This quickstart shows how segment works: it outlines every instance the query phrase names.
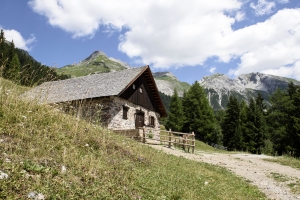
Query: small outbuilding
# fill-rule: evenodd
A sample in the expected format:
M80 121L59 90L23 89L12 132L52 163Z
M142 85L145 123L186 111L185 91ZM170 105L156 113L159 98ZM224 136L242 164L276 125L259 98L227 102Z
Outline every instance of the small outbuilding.
M136 130L140 127L144 126L154 128L159 128L159 118L168 116L159 94L156 84L149 66L134 68L113 72L96 74L64 80L50 82L46 82L34 88L25 94L26 98L34 99L41 103L57 105L66 112L70 113L94 123L99 123L111 130L128 131Z

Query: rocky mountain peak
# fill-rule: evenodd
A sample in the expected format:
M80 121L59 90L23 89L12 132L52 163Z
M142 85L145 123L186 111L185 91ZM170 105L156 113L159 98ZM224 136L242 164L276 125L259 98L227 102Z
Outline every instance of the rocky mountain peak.
M109 58L110 60L120 64L121 65L126 68L129 69L131 68L128 64L118 59L117 59L110 57Z
M269 75L257 72L253 72L248 74L243 74L234 79L232 79L222 74L216 74L209 76L203 77L199 82L205 89L208 94L208 97L212 106L216 109L225 108L227 104L229 96L233 94L239 99L244 99L246 102L251 98L256 96L258 92L262 94L267 101L269 96L278 88L285 89L290 81L292 81L296 84L300 84L298 81L282 77L275 76L273 75Z
M86 62L90 61L99 56L106 56L106 54L104 52L100 51L94 51L91 55L82 61L82 62Z
M169 77L177 81L179 81L175 75L170 72L156 72L154 73L153 74L154 78L158 78Z

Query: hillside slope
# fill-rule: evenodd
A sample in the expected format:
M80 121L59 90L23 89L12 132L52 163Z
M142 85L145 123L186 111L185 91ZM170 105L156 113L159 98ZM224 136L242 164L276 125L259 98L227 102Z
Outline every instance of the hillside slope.
M155 72L157 73L153 73L153 75L154 77L159 91L169 96L172 96L175 88L176 88L179 96L183 96L183 92L188 90L190 88L190 84L186 83L187 82L182 82L175 77L171 72Z
M128 68L130 68L127 64L121 61L114 58L110 58L106 56L106 54L100 51L94 51L90 56L83 60L78 63L68 65L61 68L56 69L58 73L62 74L62 73L66 74L70 74L73 77L85 76L90 74L97 73L110 72L122 70Z
M19 95L24 89L0 78L0 177L0 199L26 199L30 196L40 195L44 199L188 199L264 199L265 195L258 191L256 187L252 186L241 178L235 176L224 168L196 162L165 154L130 139L125 138L101 127L62 113L59 109L46 105L37 105L34 101L28 102L20 100Z

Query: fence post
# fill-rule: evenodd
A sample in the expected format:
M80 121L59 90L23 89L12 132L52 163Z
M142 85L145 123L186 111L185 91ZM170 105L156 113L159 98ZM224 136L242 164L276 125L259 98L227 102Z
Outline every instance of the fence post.
M168 147L171 148L171 129L169 129L169 140Z
M193 131L192 133L192 153L194 153L195 143L195 135Z
M145 143L146 141L146 135L145 130L145 126L143 126L143 138L142 142Z

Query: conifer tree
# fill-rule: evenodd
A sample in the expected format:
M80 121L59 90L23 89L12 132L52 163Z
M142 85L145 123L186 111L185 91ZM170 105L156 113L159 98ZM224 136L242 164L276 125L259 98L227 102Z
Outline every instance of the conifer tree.
M299 127L300 119L300 86L297 86L292 83L294 82L290 82L287 91L292 105L289 110L288 114L290 118L287 125L287 130L289 135L289 139L292 149L292 154L297 157L300 157L300 125Z
M222 124L223 142L224 146L226 146L228 150L241 150L242 148L242 135L240 129L240 121L239 123L240 111L239 104L236 98L232 95L230 95L228 104L225 112L225 116L223 121Z
M285 91L279 89L274 92L270 98L270 102L272 106L269 108L268 113L267 118L266 118L268 126L267 127L268 131L266 131L270 134L270 138L273 144L274 151L279 155L283 155L281 154L286 153L290 148L290 144L289 142L287 124L289 123L290 119L290 118L289 114L292 107L292 103L289 97Z
M3 72L5 67L7 63L8 58L7 57L7 46L5 42L5 38L3 29L1 29L0 38L0 76L3 76Z
M15 54L12 59L8 66L8 68L5 73L5 78L6 78L15 82L16 83L20 83L20 63L17 55Z
M185 122L183 128L185 132L194 132L197 137L203 139L207 141L217 142L212 140L217 137L213 135L216 134L216 122L214 116L212 107L210 106L205 92L198 82L195 82L186 93L185 92L182 101L185 118Z
M184 120L184 116L182 104L181 100L179 97L176 89L174 89L174 92L171 98L170 108L169 106L170 111L168 114L168 118L166 124L166 128L175 131L181 131L183 126Z
M250 101L249 106L247 112L247 121L245 139L246 146L251 153L256 153L260 154L261 153L264 146L265 134L266 130L265 129L265 122L261 110L257 105L253 98Z

